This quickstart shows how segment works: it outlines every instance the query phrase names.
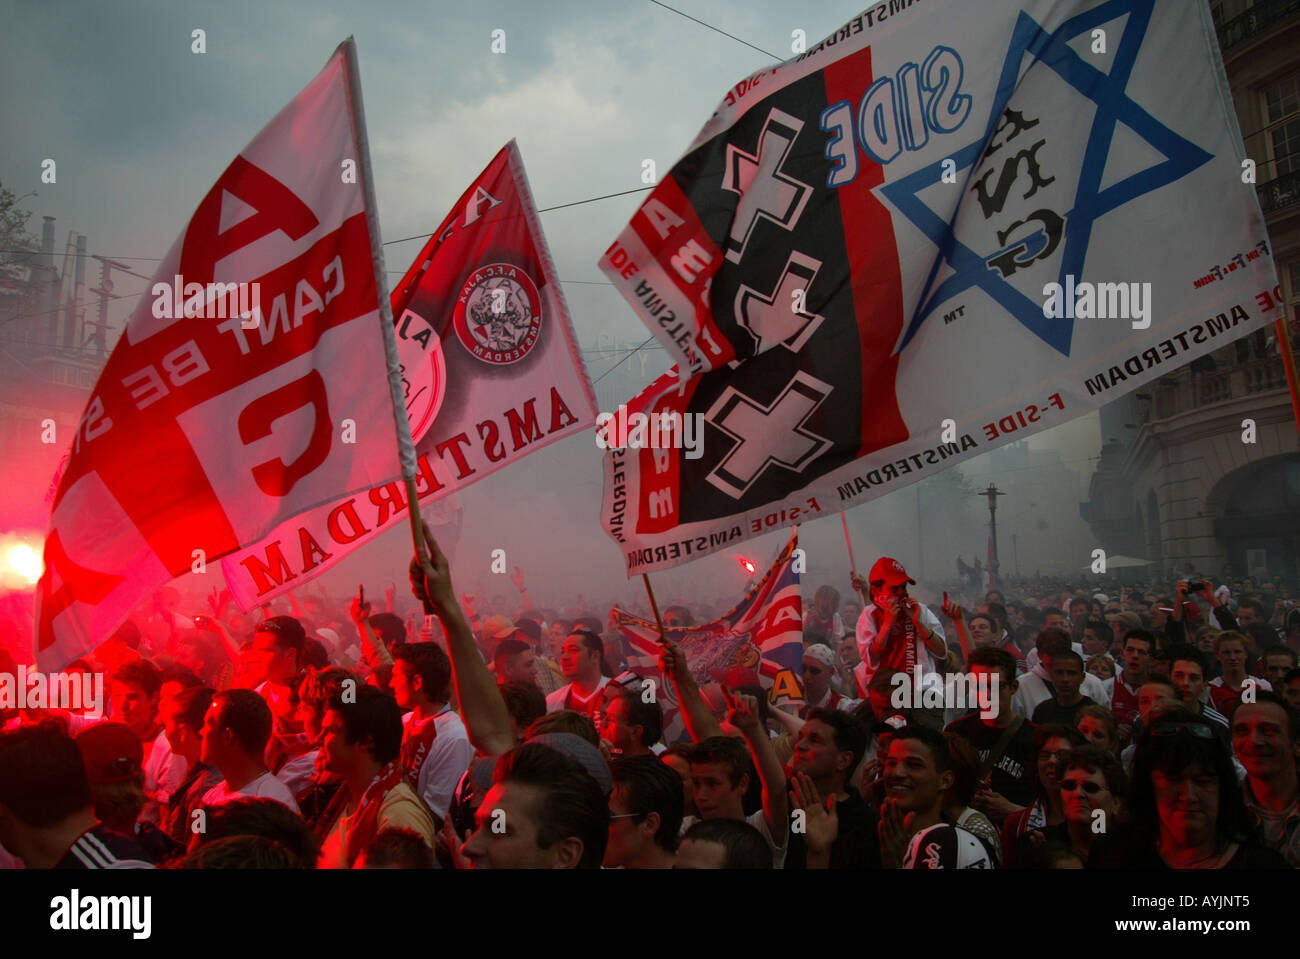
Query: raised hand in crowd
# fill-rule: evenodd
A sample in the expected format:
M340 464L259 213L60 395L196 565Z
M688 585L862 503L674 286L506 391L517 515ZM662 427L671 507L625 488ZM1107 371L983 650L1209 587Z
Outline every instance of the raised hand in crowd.
M465 616L456 600L448 561L424 523L423 529L424 550L413 558L409 570L413 594L423 602L427 601L440 620L447 639L447 652L451 662L454 685L469 740L483 756L503 755L516 745L507 708L496 681L480 654Z
M723 686L722 690L728 706L728 722L740 730L747 743L762 785L762 804L764 816L771 836L778 839L777 846L784 846L789 827L788 816L789 807L784 772L773 750L771 741L760 717L757 698L743 693L733 693Z
M435 835L435 850L446 850L455 870L471 868L469 862L462 853L462 843L454 828L450 816L442 823L442 829Z
M465 615L472 628L477 629L479 625L479 617L476 611L475 604L475 596L471 593L463 593L461 596L461 602Z
M951 600L946 591L943 594L943 600L941 608L944 615L955 622L961 621L964 617L964 611L961 605Z
M526 592L524 582L524 578L522 570L519 566L515 566L512 573L510 575L511 581L519 591L527 606Z
M961 605L950 600L949 595L945 591L943 595L942 611L954 624L957 632L963 660L968 660L971 652L971 644L969 634L969 629L965 619L965 611ZM918 627L923 629L920 624L918 620Z
M661 641L660 668L665 679L671 682L676 693L684 723L688 734L695 743L710 737L724 734L719 722L704 699L689 668L685 655L677 645L667 640Z
M855 573L851 573L851 586L861 599L864 607L871 605L871 601L869 593L869 585L867 581L861 574Z
M224 623L214 616L210 617L200 615L194 617L194 624L197 629L213 633L218 637L224 651L231 662L237 663L240 658L239 644Z

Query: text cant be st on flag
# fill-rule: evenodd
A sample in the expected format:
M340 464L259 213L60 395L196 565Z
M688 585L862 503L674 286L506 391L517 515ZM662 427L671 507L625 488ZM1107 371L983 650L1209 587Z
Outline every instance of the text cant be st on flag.
M1024 0L1002 3L931 0L871 7L797 58L743 79L606 251L600 267L679 364L626 405L646 415L695 416L703 422L702 456L687 459L683 450L617 449L606 454L602 524L622 549L629 575L676 565L766 532L849 509L981 453L1074 418L1277 319L1282 299L1257 196L1241 176L1244 151L1208 8L1176 0Z
M400 473L399 446L406 419L388 384L396 368L390 321L385 323L379 240L367 199L365 143L352 40L337 48L321 72L254 138L221 175L157 269L155 288L177 286L185 300L162 310L151 291L134 310L92 393L54 498L36 604L36 660L42 670L57 670L109 637L136 605L170 580L261 538L284 519L350 492L384 483ZM341 441L346 420L356 425L354 443ZM240 317L236 293L256 306Z

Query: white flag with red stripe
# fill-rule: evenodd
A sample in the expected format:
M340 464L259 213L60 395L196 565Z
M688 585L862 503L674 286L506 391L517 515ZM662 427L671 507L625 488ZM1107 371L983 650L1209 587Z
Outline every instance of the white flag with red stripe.
M260 538L285 519L350 492L381 484L399 473L399 437L407 420L383 380L395 351L385 292L377 288L382 267L374 221L351 39L337 49L323 70L236 158L210 190L156 272L154 284L135 309L92 394L55 496L36 604L36 659L41 669L55 670L100 644L158 587Z

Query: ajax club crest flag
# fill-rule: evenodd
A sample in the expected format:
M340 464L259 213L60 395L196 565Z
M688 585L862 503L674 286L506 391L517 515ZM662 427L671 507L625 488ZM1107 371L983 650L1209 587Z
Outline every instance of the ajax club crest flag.
M158 587L262 537L284 519L351 491L369 488L400 474L399 453L413 465L414 454L393 388L398 366L382 275L352 42L339 48L316 78L258 134L222 174L160 265L152 288L136 307L91 396L54 498L36 604L36 660L42 670L57 670L103 641ZM349 423L355 427L351 443L343 441Z
M703 424L702 450L615 449L607 454L602 522L624 551L628 574L672 566L774 528L843 511L995 447L1074 418L1278 318L1280 291L1253 183L1244 182L1242 144L1206 3L1183 0L919 0L875 4L802 55L742 80L602 257L601 267L679 365L626 405L634 412Z

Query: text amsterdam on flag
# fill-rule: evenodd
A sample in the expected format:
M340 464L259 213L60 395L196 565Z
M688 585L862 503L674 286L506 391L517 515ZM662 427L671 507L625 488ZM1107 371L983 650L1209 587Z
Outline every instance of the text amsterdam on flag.
M587 430L595 423L595 399L578 353L562 291L540 226L518 148L513 140L502 149L458 201L393 292L392 304L406 405L418 456L417 488L421 509L553 442ZM223 569L234 598L245 610L274 597L320 573L385 530L406 521L406 494L402 483L391 482L335 500L281 525L258 543L224 558Z
M794 710L803 705L803 619L801 609L800 578L796 568L797 537L792 537L764 576L749 591L737 606L714 621L697 626L665 628L666 638L681 648L690 671L702 689L713 682L735 686L743 676L757 676L758 684L767 690L770 704ZM659 684L656 695L664 713L665 742L672 743L685 737L685 728L673 687L659 672L659 626L614 606L610 614L624 641L630 670Z
M54 498L36 607L36 659L42 670L57 670L103 641L159 586L260 538L286 518L352 491L369 488L399 473L399 448L385 343L393 335L382 319L362 166L364 137L352 110L358 106L349 41L338 49L318 76L239 154L214 185L158 269L155 289L136 307L91 396ZM174 284L181 292L160 302L152 293ZM348 420L358 425L354 443L342 442Z
M1207 6L1182 0L1025 0L995 3L920 0L872 6L808 52L737 83L686 153L605 253L600 266L679 364L628 405L635 413L703 416L703 456L694 459L650 449L607 452L602 522L624 552L629 575L675 565L776 528L842 511L1012 440L1061 424L1278 318L1282 299L1254 187L1242 179L1244 152Z

